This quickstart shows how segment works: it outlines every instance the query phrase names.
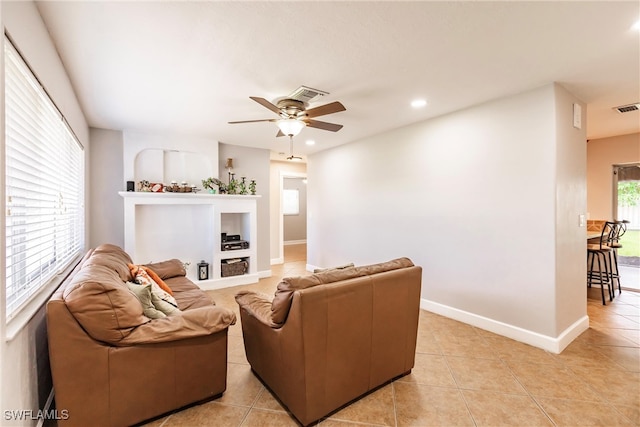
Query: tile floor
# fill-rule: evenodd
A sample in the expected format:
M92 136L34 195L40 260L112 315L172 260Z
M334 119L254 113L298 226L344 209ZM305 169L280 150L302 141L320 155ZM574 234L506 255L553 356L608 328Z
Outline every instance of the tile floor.
M640 292L640 267L636 266L631 266L619 265L622 287L628 290L632 290Z
M410 374L387 385L320 421L321 426L640 426L640 293L625 291L607 306L601 306L599 288L588 291L587 306L591 327L579 337L559 356L426 311L421 311L415 366ZM297 426L296 422L252 373L244 354L241 326L237 323L229 330L229 345L227 390L221 398L170 415L147 424L154 427L197 426ZM210 292L218 304L238 310L233 297L238 290L248 288L272 294L280 277L305 274L305 245L285 247L285 264L273 266L273 276L255 284Z

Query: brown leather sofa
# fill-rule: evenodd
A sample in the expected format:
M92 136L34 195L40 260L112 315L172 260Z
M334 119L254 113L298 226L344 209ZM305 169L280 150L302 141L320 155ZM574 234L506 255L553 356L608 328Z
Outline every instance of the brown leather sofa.
M180 312L152 320L144 315L142 305L126 284L131 278L127 264L132 262L128 254L115 245L102 245L89 252L51 298L46 306L50 361L54 387L56 410L67 415L58 421L58 426L128 426L194 403L221 395L226 388L227 356L227 328L237 320L233 311L218 307L209 297L187 278L182 264L177 259L149 265L172 290Z
M327 271L308 276L282 279L273 299L265 295L248 291L237 293L236 300L239 304L246 356L254 372L304 426L310 424L381 385L410 372L414 365L419 309L422 269L405 257L380 264Z

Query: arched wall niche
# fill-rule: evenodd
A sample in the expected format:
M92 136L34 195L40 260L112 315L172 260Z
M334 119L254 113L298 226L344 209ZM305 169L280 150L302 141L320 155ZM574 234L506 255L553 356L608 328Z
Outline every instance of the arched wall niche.
M136 183L145 180L151 182L168 184L173 181L180 183L186 182L190 185L194 185L198 187L202 186L202 180L214 175L214 168L209 158L199 153L188 151L174 150L155 148L146 148L137 153L134 162L134 179Z

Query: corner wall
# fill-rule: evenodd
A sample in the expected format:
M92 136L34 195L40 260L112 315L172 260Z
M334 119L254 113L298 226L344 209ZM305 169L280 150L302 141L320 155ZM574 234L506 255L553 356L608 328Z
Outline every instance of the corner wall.
M227 173L224 167L226 158L233 158L234 170L237 180L244 175L248 181L255 179L256 183L256 194L262 197L257 201L258 255L258 263L257 270L261 277L266 277L271 275L270 262L270 235L269 212L270 207L269 164L269 150L219 143L219 161L218 165L220 172L219 177L222 181L227 182Z
M555 308L556 326L552 337L560 337L564 332L575 334L566 338L570 342L587 327L586 312L587 289L585 285L586 270L586 228L580 226L580 215L585 215L587 198L586 185L587 150L586 145L586 106L560 85L555 84L556 162L555 166L556 192L555 259ZM581 105L582 111L581 128L574 127L573 118L573 104ZM581 323L574 328L570 327L576 322Z
M568 156L572 148L560 158L557 151L556 102L555 85L548 85L533 91L494 101L451 114L364 139L310 156L308 166L309 206L308 261L312 266L325 267L347 263L366 264L407 256L423 268L422 300L429 309L553 351L560 347L557 317L556 285L556 222L565 220L556 210L557 194L556 162ZM584 239L569 236L571 246L586 245ZM587 312L585 299L571 303L582 307L581 313ZM571 309L572 323L585 319ZM571 287L578 281L577 272L571 271ZM577 219L572 216L565 221L578 228ZM570 178L578 183L585 178L577 175Z

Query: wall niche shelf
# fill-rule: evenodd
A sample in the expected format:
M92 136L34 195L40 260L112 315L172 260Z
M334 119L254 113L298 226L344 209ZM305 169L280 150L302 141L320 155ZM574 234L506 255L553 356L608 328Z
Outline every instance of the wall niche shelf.
M190 263L187 269L187 276L202 289L208 290L257 282L259 278L257 271L257 200L262 196L254 195L222 195L216 194L124 192L118 192L124 198L124 249L132 258L135 263L141 264L175 258ZM247 259L248 267L247 273L241 275L222 277L221 265L223 261L237 258ZM243 240L249 242L249 247L245 249L222 251L221 233L240 235ZM197 264L203 260L209 263L209 280L198 280Z

